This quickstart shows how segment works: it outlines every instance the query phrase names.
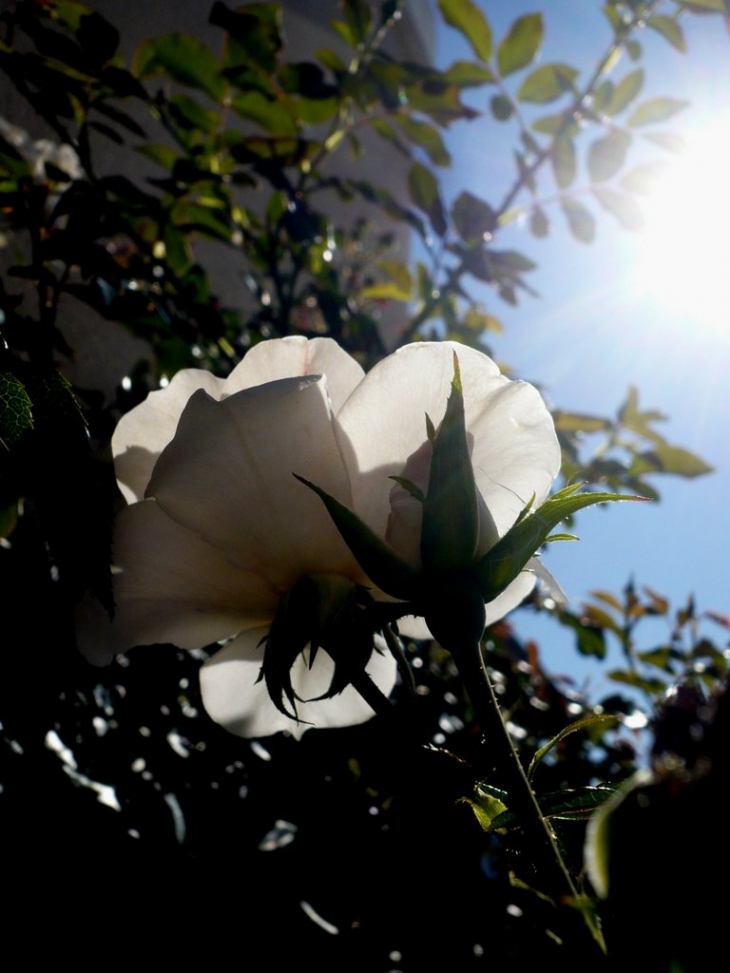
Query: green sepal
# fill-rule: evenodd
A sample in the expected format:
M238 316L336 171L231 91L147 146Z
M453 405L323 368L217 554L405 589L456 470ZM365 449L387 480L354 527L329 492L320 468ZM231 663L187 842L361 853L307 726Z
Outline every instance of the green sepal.
M384 592L399 600L410 601L415 595L420 572L406 563L353 512L323 490L297 474L293 474L297 479L316 493L323 502L335 525L358 563L370 580Z
M432 441L432 454L428 488L424 503L421 542L421 558L424 570L441 572L464 570L473 564L479 536L479 519L477 494L465 423L463 389L457 356L454 352L454 375L444 417Z
M530 502L511 529L504 536L482 559L477 566L476 571L480 589L486 602L493 600L516 578L536 551L546 542L552 529L559 523L579 510L600 503L622 501L644 501L644 497L599 493L577 493L581 485L575 484L564 488L543 503L534 513L525 515Z
M422 503L424 502L425 496L423 492L417 485L407 478L393 475L392 474L389 478L400 485L411 497Z

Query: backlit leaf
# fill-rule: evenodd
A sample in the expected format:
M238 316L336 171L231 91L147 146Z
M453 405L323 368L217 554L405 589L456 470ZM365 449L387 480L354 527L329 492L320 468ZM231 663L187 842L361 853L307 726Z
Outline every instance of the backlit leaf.
M504 77L529 65L536 57L542 42L544 31L541 13L523 15L513 22L506 37L501 42L498 49L497 61L500 75Z
M469 42L478 58L485 63L489 61L492 51L492 34L490 26L483 12L478 5L471 0L439 0L439 7L445 22L462 33Z

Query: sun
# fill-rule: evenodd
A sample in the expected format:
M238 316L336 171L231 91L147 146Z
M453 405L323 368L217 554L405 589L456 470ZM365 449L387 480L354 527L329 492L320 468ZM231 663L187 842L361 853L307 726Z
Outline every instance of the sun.
M685 150L671 162L643 203L645 224L636 243L636 261L633 274L635 291L646 296L697 334L727 334L730 330L730 268L728 238L730 234L730 114L688 135Z

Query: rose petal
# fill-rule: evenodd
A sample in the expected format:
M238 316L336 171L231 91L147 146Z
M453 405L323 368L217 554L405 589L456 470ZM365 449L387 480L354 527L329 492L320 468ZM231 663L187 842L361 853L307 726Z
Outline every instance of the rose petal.
M177 373L166 388L150 393L146 400L121 418L112 437L112 449L117 480L121 491L129 504L142 499L156 461L164 447L172 440L181 414L188 400L195 391L202 388L215 398L220 397L224 384L222 380L203 370L187 369Z
M333 411L337 412L348 397L364 378L364 372L360 365L332 339L326 338L307 339L301 336L291 336L281 339L262 341L249 350L243 360L233 371L226 381L224 394L229 395L241 390L283 378L314 375L325 375Z
M112 654L140 645L170 642L182 648L196 648L235 635L244 629L269 623L278 605L279 592L262 576L239 568L230 563L222 552L212 547L201 538L167 516L154 500L146 500L122 510L115 527L114 552L119 571L114 578L116 614L107 637ZM99 637L98 632L86 639L85 655L97 654L89 642Z
M260 574L283 592L303 576L320 573L340 574L360 582L364 578L318 497L292 475L304 476L346 504L351 504L349 481L334 438L331 413L324 379L311 378L287 379L243 391L216 402L203 392L196 393L185 408L175 437L158 459L147 494L155 497L167 514L218 548L240 567Z
M285 730L298 739L309 728L341 727L359 724L373 718L373 711L356 690L349 685L341 694L329 699L312 699L329 688L333 671L333 662L324 650L320 650L311 671L303 656L299 656L291 672L294 691L308 702L297 702L298 722L278 711L270 699L264 680L258 681L263 657L263 647L260 643L267 633L266 627L245 632L206 662L200 672L201 691L204 705L211 718L232 733L245 737L261 737ZM375 651L367 667L368 673L384 694L389 694L395 682L396 665L391 655Z
M513 382L501 375L495 363L479 351L450 342L424 342L406 346L376 365L344 405L337 417L338 439L352 481L354 510L379 534L384 537L389 513L390 475L400 475L410 457L426 439L426 412L437 426L444 414L454 374L453 353L458 355L463 387L467 430L474 435L473 465L477 484L496 527L497 535L488 538L489 547L509 528L534 492L540 502L546 495L559 469L560 453L550 415L536 390L525 383Z

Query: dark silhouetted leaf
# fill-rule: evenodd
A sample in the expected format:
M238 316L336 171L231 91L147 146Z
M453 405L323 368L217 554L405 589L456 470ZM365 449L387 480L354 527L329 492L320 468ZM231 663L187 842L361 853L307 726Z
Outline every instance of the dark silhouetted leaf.
M493 96L490 100L490 106L492 113L497 120L505 121L512 117L514 109L510 100L507 96L500 94Z
M464 191L459 196L453 205L451 213L455 228L464 241L468 243L482 242L492 234L497 224L497 217L495 212L489 204L468 192Z
M445 234L447 226L444 208L441 199L438 183L430 170L420 163L414 163L409 172L408 181L410 197L414 204L427 214L436 233L441 237Z
M138 77L144 79L156 76L164 72L177 82L205 92L215 101L219 102L225 94L226 86L220 74L220 65L210 50L197 38L181 33L174 33L145 41L138 50L135 60L135 71Z

